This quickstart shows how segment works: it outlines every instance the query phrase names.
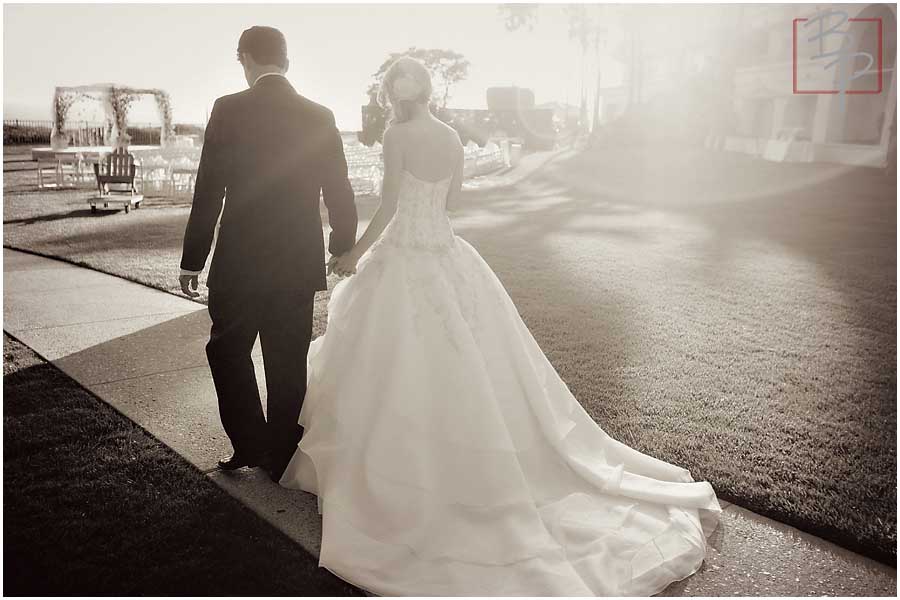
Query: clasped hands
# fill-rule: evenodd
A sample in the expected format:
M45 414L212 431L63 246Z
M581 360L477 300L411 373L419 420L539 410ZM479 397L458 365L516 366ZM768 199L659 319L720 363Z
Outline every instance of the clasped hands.
M356 273L358 259L351 250L350 252L337 256L332 256L327 263L327 274L335 274L341 277L348 277Z
M335 274L341 277L347 277L356 273L356 268L358 259L351 250L339 256L332 256L327 264L327 274ZM187 297L194 299L201 295L198 291L199 283L199 279L197 275L182 274L179 278L179 282L181 290Z

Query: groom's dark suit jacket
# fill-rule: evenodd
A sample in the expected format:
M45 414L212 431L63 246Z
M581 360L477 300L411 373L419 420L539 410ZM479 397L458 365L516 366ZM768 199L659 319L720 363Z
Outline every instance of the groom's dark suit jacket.
M202 270L209 254L219 213L223 212L207 284L211 291L242 290L292 290L313 292L326 289L325 259L320 206L320 191L326 205L332 230L328 245L330 254L343 254L356 242L357 214L340 136L331 111L297 93L286 78L271 74L258 80L251 89L217 99L207 126L190 216L185 233L181 268L196 271Z

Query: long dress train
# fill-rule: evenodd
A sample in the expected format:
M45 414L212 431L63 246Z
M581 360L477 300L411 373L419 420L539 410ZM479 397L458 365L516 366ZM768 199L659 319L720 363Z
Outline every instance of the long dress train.
M444 207L450 179L429 183L404 171L397 212L380 238L360 261L356 275L337 284L329 301L327 332L309 347L309 384L300 419L305 432L280 484L316 494L323 526L320 565L357 586L380 595L497 596L648 596L698 571L706 554L707 538L716 527L721 508L709 482L695 482L688 470L648 456L610 437L582 408L539 348L498 278L471 245L454 235Z

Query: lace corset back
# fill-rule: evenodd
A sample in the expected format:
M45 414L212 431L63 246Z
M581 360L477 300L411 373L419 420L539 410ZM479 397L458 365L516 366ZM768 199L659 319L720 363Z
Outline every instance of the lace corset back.
M453 244L454 236L446 210L446 200L452 178L448 177L438 181L427 181L419 178L404 170L401 177L396 213L383 233L382 242L394 246L432 250L446 249Z

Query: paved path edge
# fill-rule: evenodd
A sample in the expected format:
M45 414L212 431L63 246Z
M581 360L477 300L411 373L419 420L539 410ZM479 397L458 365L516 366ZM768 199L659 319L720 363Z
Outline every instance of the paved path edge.
M198 467L199 471L222 489L243 503L257 514L296 542L318 560L320 539L319 523L310 523L309 518L318 519L318 515L309 512L316 507L315 497L309 494L280 488L258 469L227 473L216 468L204 470ZM791 531L795 535L813 543L829 553L849 558L896 580L896 569L870 558L851 551L819 537L750 511L730 502L720 500L724 514L738 515L765 527ZM140 427L150 435L196 466L190 459L162 439L148 426L128 415L106 397L98 385L83 381L65 370L61 369L69 378ZM7 251L25 253L45 260L58 262L140 285L150 294L157 293L178 297L178 295L112 275L66 260L4 246ZM57 361L48 359L40 350L22 340L15 332L9 331L4 322L4 332L28 347L44 360L58 368ZM282 517L287 511L284 507L284 501L291 505L290 514L301 514L301 518L287 519ZM198 308L204 311L205 305L182 298Z

